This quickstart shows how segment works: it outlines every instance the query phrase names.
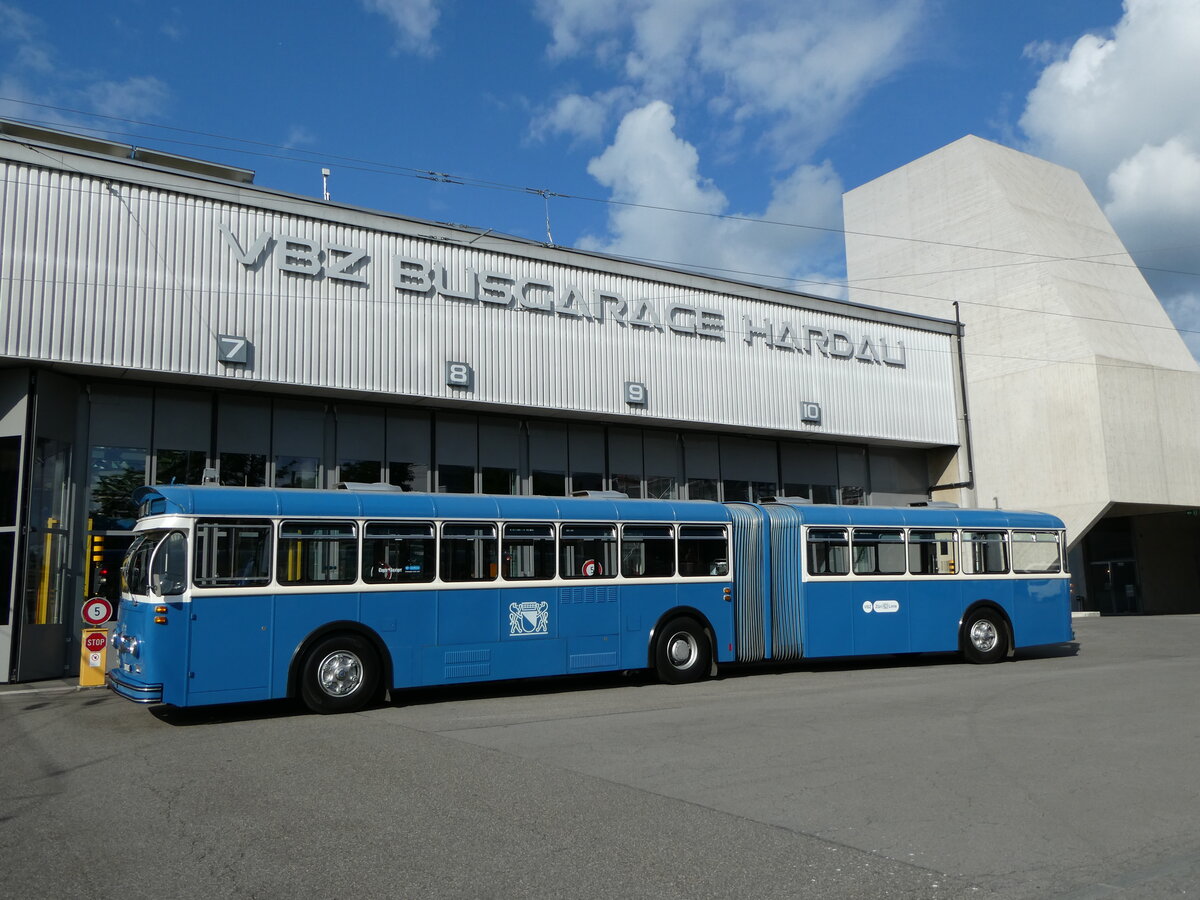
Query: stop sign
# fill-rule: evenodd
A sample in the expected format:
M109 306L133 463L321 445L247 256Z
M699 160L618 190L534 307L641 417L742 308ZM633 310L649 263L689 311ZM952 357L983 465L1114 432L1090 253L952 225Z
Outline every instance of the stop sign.
M104 649L107 643L107 636L103 633L92 633L87 635L84 642L86 649L90 652L98 652Z

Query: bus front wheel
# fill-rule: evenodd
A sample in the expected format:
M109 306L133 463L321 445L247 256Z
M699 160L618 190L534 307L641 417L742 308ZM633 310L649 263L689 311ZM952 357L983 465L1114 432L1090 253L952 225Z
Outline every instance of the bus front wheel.
M667 622L656 641L654 660L657 673L661 680L668 683L679 684L698 681L707 675L711 667L712 651L706 632L702 625L691 617L681 617Z
M305 657L301 678L301 700L311 711L321 714L349 712L361 709L376 695L380 676L380 667L377 654L367 641L357 635L345 634L324 638L311 648Z
M964 626L962 642L963 654L967 661L978 664L985 664L998 662L1006 656L1008 651L1008 635L1007 628L1003 620L994 610L980 609L971 614Z

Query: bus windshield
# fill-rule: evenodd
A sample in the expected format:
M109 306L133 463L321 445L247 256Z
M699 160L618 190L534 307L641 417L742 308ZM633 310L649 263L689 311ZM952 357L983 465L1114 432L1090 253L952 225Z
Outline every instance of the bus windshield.
M151 588L156 588L160 593L164 592L156 583L152 576L157 575L160 582L172 588L165 593L178 593L184 589L183 579L185 575L186 540L179 532L153 531L138 534L126 554L121 569L122 592L138 595L148 594ZM156 551L163 543L165 538L167 543L156 557Z

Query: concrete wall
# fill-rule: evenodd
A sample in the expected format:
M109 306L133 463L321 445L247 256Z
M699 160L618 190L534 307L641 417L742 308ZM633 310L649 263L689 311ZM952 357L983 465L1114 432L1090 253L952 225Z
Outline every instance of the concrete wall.
M1039 508L1063 517L1075 541L1115 502L1172 506L1200 506L1200 369L1077 173L975 137L967 137L844 195L848 272L853 300L890 305L929 315L952 316L957 300L965 329L965 370L975 461L976 498L980 505Z

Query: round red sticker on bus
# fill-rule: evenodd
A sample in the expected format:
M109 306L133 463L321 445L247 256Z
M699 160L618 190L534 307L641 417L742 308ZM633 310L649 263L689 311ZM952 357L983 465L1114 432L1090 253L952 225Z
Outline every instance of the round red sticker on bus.
M111 619L113 612L112 605L106 598L95 597L87 600L82 609L82 617L84 622L89 625L96 626L103 625Z
M86 649L90 652L98 652L103 650L107 643L107 636L103 633L94 633L87 636L84 642Z
M586 577L595 577L603 574L603 569L600 563L593 559L589 559L584 562L581 568L581 574Z

